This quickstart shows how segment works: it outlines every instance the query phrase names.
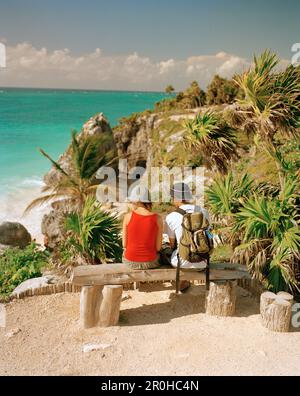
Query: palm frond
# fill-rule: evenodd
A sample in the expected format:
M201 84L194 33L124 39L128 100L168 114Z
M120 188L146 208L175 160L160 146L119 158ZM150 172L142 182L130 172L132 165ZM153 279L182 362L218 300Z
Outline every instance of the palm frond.
M51 156L46 153L43 149L39 148L40 153L49 160L52 164L59 172L67 177L69 177L68 173L59 165L59 163L52 159Z
M231 261L234 262L238 262L242 263L246 265L250 273L255 278L261 281L264 280L268 273L270 252L270 240L254 239L242 244L235 248Z
M294 260L293 256L289 250L281 250L274 255L272 260L270 264L270 270L268 274L269 288L276 293L277 292L282 290L286 290L288 288L294 288L300 291L299 286L294 273L292 269L292 265Z
M48 203L54 200L65 197L65 194L61 194L54 193L46 195L35 199L28 205L24 211L23 215L25 215L29 213L32 210L37 207Z
M280 72L277 71L278 57L267 49L260 57L254 57L254 66L247 71L243 75L236 77L236 82L244 93L245 98L240 101L239 114L240 120L245 127L246 122L250 120L254 130L262 137L264 141L274 143L274 136L278 131L282 132L287 136L299 136L300 117L300 98L299 94L300 78L300 73L295 67L291 66Z
M239 177L236 176L234 177L232 172L229 172L226 176L222 176L216 177L213 183L206 190L206 194L210 208L215 215L222 216L226 215L230 216L237 212L242 203L251 193L254 188L254 181L247 173Z
M185 120L183 124L186 132L184 136L184 144L189 149L193 149L201 153L201 154L205 160L206 165L210 168L215 168L225 174L230 165L231 160L238 158L237 149L237 142L236 137L232 128L214 112L208 111L203 114L197 114L194 120Z
M78 253L82 254L91 262L95 262L95 260L99 260L102 262L112 261L113 260L120 261L122 252L120 234L120 225L117 217L100 209L94 197L88 197L85 202L81 212L79 213L72 213L67 216L66 225L66 229L71 232L76 241L73 245L78 251Z

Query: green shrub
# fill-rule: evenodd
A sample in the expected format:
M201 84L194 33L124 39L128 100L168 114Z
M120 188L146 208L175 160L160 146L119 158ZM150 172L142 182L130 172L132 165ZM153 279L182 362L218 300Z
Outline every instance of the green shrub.
M242 93L237 84L234 80L229 80L225 78L215 75L208 87L207 92L207 105L216 105L228 103L229 104L233 103L236 98L241 97Z
M233 257L233 261L238 261L246 264L251 274L256 278L265 283L266 287L272 291L276 292L284 290L299 290L300 285L296 275L299 269L299 253L300 249L299 208L297 204L299 197L299 186L297 180L289 179L284 179L284 186L277 196L272 197L266 195L253 193L243 202L242 206L235 215L235 224L233 228L233 233L242 234L242 244L235 248Z
M204 106L206 102L206 93L201 89L196 81L193 81L187 89L183 92L178 92L176 96L172 96L171 98L167 98L161 101L156 103L155 108L155 112L162 112L171 111L176 109L180 109L182 110L187 109L191 109L199 107Z
M252 179L249 175L245 174L241 176L234 176L232 172L230 172L225 176L218 175L214 180L212 184L206 190L206 194L208 201L209 206L211 210L214 215L219 217L226 216L231 216L238 211L241 205L243 198L248 197L251 192L252 192L254 187L254 183Z
M47 266L49 257L49 253L45 251L41 251L38 245L33 243L24 249L14 248L10 248L0 255L0 296L7 296L20 284L26 280L41 276L43 268Z
M122 249L120 233L120 224L118 218L108 212L103 211L99 206L94 198L90 197L85 203L81 213L74 212L67 215L65 224L66 230L69 234L66 244L65 249L63 249L65 260L69 260L67 250L76 255L80 256L88 263L120 262L122 257Z

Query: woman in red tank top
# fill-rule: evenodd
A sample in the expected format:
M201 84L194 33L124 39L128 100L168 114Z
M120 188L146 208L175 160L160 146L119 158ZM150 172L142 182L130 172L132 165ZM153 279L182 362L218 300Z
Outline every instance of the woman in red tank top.
M161 217L157 214L151 212L151 203L139 201L137 202L132 202L132 211L125 215L123 223L123 246L124 250L123 261L127 264L136 269L145 269L156 268L159 266L158 259L158 252L160 251L162 243L162 233L163 225Z

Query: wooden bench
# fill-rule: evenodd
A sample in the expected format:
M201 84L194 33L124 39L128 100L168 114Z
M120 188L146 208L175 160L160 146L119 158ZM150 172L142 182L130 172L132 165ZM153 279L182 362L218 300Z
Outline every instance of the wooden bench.
M162 267L158 269L148 270L134 270L125 264L103 264L105 265L83 266L75 267L72 274L71 280L74 285L81 286L80 307L80 322L83 328L88 328L96 326L107 327L117 325L119 318L121 298L122 298L123 285L137 282L176 281L176 269L169 267ZM237 279L249 279L250 275L247 271L246 267L239 265L211 263L210 266L210 280L221 284L221 287L226 293L228 288L222 286L227 286ZM180 279L190 281L195 280L207 282L207 275L206 271L185 270L180 270ZM212 287L212 293L216 296L216 291Z

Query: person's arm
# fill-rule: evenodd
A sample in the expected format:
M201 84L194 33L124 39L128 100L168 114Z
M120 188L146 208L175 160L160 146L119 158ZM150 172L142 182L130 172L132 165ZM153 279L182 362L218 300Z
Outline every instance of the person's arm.
M175 231L173 228L172 223L169 216L168 217L167 215L165 224L166 226L166 232L169 238L169 241L171 249L175 249L176 247L176 238Z
M163 227L163 223L162 219L160 215L157 215L157 220L158 230L156 244L156 249L158 253L161 249L162 245Z

